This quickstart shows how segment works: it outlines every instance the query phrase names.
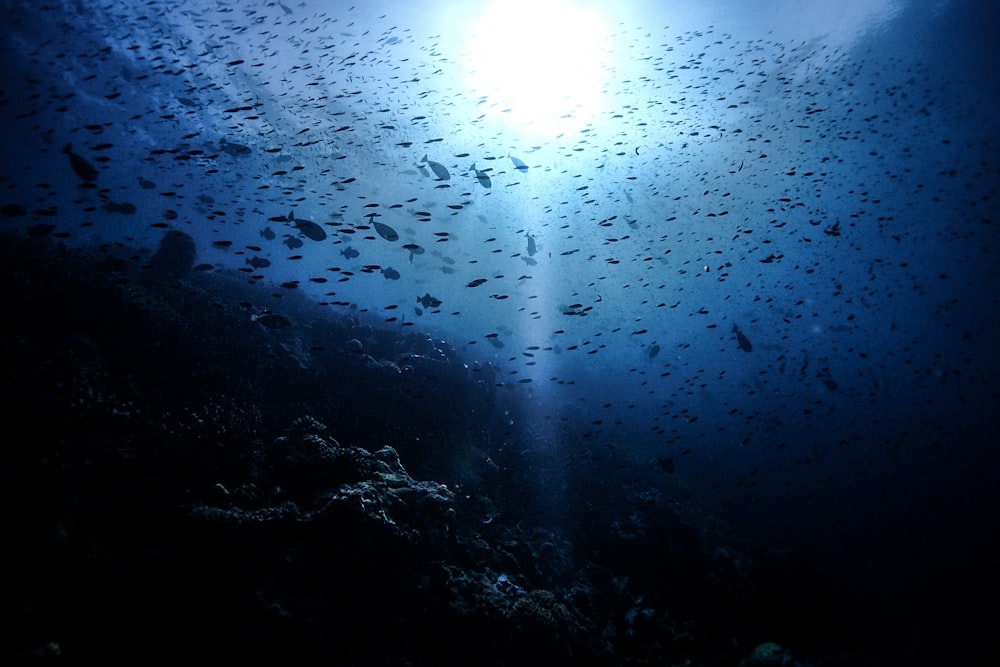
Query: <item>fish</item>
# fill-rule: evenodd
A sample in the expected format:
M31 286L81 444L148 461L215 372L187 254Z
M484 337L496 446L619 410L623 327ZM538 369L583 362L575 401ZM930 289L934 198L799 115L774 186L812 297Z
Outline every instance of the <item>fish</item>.
M291 250L293 250L301 247L305 244L298 238L291 235L286 235L283 243Z
M742 332L738 326L734 324L732 330L732 331L736 336L738 344L740 349L748 353L752 351L752 345L750 341Z
M361 254L358 250L352 247L348 247L343 250L341 250L341 254L347 259L352 259L357 257Z
M443 181L450 179L450 174L445 166L437 162L428 159L427 153L421 158L421 163L426 163L437 178L435 179Z
M821 380L828 390L833 391L839 391L839 384L833 380L831 372L828 367L823 367L818 371L817 376Z
M492 185L491 180L487 174L483 171L477 169L474 163L471 168L474 172L481 186L487 189L491 188Z
M378 222L374 220L374 215L368 217L373 226L378 234L387 241L394 242L399 239L398 233L391 226Z
M309 220L294 218L294 211L290 211L287 217L287 221L292 223L303 235L310 239L318 242L327 239L327 234L320 225Z
M381 270L382 275L387 279L392 280L396 280L400 279L400 273L396 270L391 267L387 267Z
M265 328L273 330L278 329L288 328L292 326L291 320L285 316L265 310L264 313L251 315L251 321L256 322Z
M137 210L136 206L128 202L120 202L122 203L114 202L109 200L104 203L104 208L107 212L128 215L134 214Z
M44 224L40 223L31 226L26 230L28 238L43 238L47 236L55 229L55 225L51 224Z
M267 240L272 240L277 237L275 233L270 227L266 227L259 232L261 237Z
M271 264L270 260L259 256L255 256L252 258L247 258L245 263L256 269L268 268Z
M83 157L72 151L72 143L67 143L62 152L68 156L73 171L83 180L87 182L92 182L96 181L99 173L95 167Z
M515 168L522 173L528 171L528 166L524 162L519 159L508 154L508 157L512 162Z
M424 248L419 245L415 243L403 244L402 248L409 251L410 253L409 261L412 263L414 256L425 252Z
M417 298L417 302L421 304L425 309L436 308L442 305L442 301L432 296L428 293L424 293L426 294Z
M246 156L252 153L251 149L247 146L241 144L229 142L223 137L220 141L220 149L234 157Z
M526 233L527 243L527 252L529 257L534 256L537 252L536 243L534 237L530 233Z

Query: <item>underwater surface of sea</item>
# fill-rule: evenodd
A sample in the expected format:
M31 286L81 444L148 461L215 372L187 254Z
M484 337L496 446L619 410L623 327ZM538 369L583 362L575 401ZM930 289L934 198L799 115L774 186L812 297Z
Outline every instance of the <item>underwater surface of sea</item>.
M3 311L8 546L6 657L182 659L191 655L356 664L835 665L978 665L995 627L1000 346L997 257L1000 150L998 8L975 0L726 1L376 2L264 1L4 2L1 60L0 262L7 298Z

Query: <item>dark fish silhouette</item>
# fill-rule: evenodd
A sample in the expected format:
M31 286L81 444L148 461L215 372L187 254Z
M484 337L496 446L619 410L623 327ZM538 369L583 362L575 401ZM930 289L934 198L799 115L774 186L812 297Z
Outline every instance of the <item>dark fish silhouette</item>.
M444 165L428 159L426 153L421 160L422 163L426 163L430 168L437 178L437 180L450 180L450 174Z
M428 293L422 296L417 298L417 302L421 304L426 309L435 308L441 305L442 301L432 296Z
M121 202L121 203L110 201L105 202L103 207L105 211L112 213L118 213L126 215L134 214L137 210L136 206L128 202Z
M267 311L262 312L264 313L251 315L251 320L258 323L263 327L269 329L281 329L291 327L292 323L290 319L282 315Z
M732 332L736 334L737 341L740 349L748 353L752 351L752 345L750 341L742 332L738 326L734 324L732 330Z
M474 172L480 184L483 187L487 189L491 188L492 183L490 178L484 171L478 170L474 163L471 168Z
M293 211L290 211L287 217L287 221L293 224L303 235L312 240L317 241L324 241L328 236L321 226L316 223L309 220L299 219L295 219Z
M359 251L352 247L348 247L341 251L341 253L345 258L350 259L356 258L360 255Z
M512 156L508 155L509 158L512 162L515 168L523 173L528 170L528 166L524 162L517 158Z
M385 224L375 221L373 215L369 219L378 234L387 241L394 242L399 239L398 233L391 227Z
M223 137L220 141L220 149L234 157L246 156L252 153L251 149L247 146L241 144L229 142Z
M98 171L86 159L72 151L72 144L67 143L62 152L68 155L71 167L78 176L83 180L89 182L95 182L98 176Z
M425 252L424 248L417 244L413 243L403 244L402 248L406 250L410 253L409 260L412 263L414 256Z
M830 391L836 391L840 389L838 383L833 380L829 367L822 367L817 374L817 376Z

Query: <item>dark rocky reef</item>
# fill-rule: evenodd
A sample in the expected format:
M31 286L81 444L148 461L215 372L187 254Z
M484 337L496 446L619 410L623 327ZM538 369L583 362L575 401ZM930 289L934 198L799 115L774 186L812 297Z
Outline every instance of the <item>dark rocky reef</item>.
M0 243L0 264L10 296L3 317L5 459L2 482L12 581L7 591L9 631L1 653L11 660L50 655L171 662L198 657L228 661L329 661L339 665L495 665L534 664L661 665L871 664L849 610L807 568L730 545L715 532L713 514L668 486L670 477L600 452L564 433L542 445L521 412L517 392L494 383L491 372L437 341L379 329L354 317L335 317L288 297L275 303L236 277L198 272L152 277L146 251L73 250L32 238ZM270 330L252 319L260 302L279 307L292 326ZM850 654L854 663L829 658Z

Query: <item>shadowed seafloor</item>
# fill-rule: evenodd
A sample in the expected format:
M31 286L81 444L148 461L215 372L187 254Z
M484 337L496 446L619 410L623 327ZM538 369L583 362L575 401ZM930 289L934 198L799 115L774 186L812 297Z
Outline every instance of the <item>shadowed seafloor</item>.
M847 665L944 664L953 656L973 657L990 630L977 611L988 591L968 579L989 571L991 552L975 553L977 539L949 539L930 521L928 540L897 545L899 561L832 564L822 552L762 547L731 537L723 511L691 496L667 465L651 466L585 440L541 438L518 412L520 388L500 388L453 352L302 303L284 303L300 333L260 325L246 310L260 290L224 273L189 274L149 252L123 263L35 238L3 241L3 277L10 296L3 321L7 438L3 485L8 516L6 601L14 613L3 652L9 657L60 655L158 661L190 658L294 660L325 657L337 664L506 665L526 662L625 665ZM952 530L996 528L974 513L948 520Z

